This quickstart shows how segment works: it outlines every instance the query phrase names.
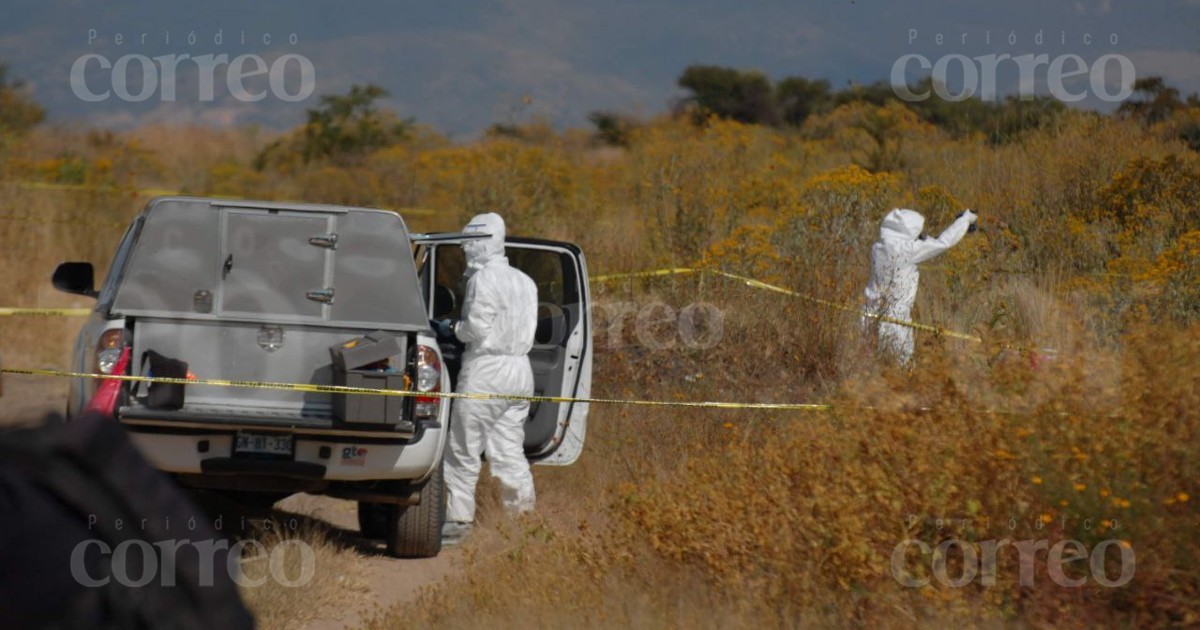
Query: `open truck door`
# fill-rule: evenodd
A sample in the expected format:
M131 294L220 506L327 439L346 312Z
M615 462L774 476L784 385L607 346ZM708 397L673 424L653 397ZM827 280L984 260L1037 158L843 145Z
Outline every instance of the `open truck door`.
M567 243L516 237L506 239L506 253L510 264L528 275L537 284L539 300L537 333L530 357L535 380L535 396L585 398L590 396L592 368L592 323L590 319L590 292L584 255L577 246ZM585 441L588 405L570 402L532 402L525 426L525 453L532 462L547 465L569 465L579 457ZM450 234L413 235L413 241L420 246L417 256L430 319L455 318L460 316L465 287L463 276L465 256L460 243L476 235ZM457 340L441 340L441 351L455 380L463 347Z

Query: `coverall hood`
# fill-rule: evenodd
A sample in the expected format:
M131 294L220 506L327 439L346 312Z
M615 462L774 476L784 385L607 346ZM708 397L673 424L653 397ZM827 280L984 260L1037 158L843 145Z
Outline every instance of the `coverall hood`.
M496 259L504 257L506 232L504 220L501 216L495 213L486 213L474 216L464 229L463 233L485 233L490 234L490 238L467 241L463 246L468 267L476 269L481 268Z
M885 217L881 225L880 236L882 240L898 239L903 240L916 240L920 235L924 227L925 219L920 213L909 209L893 209Z

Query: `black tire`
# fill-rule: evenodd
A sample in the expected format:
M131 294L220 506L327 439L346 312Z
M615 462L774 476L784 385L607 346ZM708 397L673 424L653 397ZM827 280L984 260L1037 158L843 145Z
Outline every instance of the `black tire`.
M389 506L391 516L387 533L387 551L394 556L402 558L429 558L437 556L441 549L441 533L446 511L443 465L440 461L433 474L420 492L420 504L412 506Z
M358 521L361 534L364 538L382 540L388 537L389 525L392 506L376 503L358 502Z

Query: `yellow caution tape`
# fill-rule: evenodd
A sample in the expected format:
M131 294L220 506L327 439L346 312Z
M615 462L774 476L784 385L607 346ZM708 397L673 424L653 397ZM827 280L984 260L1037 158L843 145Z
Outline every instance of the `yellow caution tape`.
M85 219L73 218L52 218L16 215L12 215L0 214L0 219L16 221L23 221L38 224L43 224L47 225L52 224L87 225L120 228L127 227L128 222L105 221L97 221Z
M942 336L982 343L983 339L977 336L954 331L940 327L887 317L879 314L866 312L862 309L818 298L751 278L715 269L669 268L649 271L611 274L589 278L593 282L604 282L626 278L689 274L696 273L709 273L741 282L750 287L803 299L824 306L885 322L933 333Z
M892 318L818 298L742 276L718 270L713 270L714 274L741 281L749 286L807 300L825 306L871 318L882 322L886 322L932 333L938 335L981 343L984 341L980 337L950 330L940 327Z
M0 316L89 316L93 311L93 309L87 308L16 308L0 307Z
M114 185L90 185L19 181L5 183L24 189L56 190L78 192L130 193L137 193L136 189L124 188Z
M97 192L109 194L129 194L144 197L171 196L187 195L184 193L168 189L154 188L145 188L141 189L110 184L99 185L54 183L23 181L10 181L5 183L20 188L36 190L54 190L70 192ZM227 195L210 194L206 197L226 199L235 199L239 197Z
M670 268L664 269L636 272L631 272L611 274L589 277L589 282L605 282L620 279L639 277L647 277L671 275L679 275L695 273L699 273L701 270L689 268Z
M14 308L0 307L0 316L42 315L51 316L85 316L91 313L93 309L80 308L45 309L31 308ZM658 270L644 272L626 273L589 277L590 282L602 282L625 277L650 276L659 276L680 273L696 273L700 270L682 268ZM3 214L0 218L5 218Z
M149 188L136 190L139 196L149 197L172 196L187 196L187 194L182 192L173 190L156 188ZM235 199L239 197L229 195L213 194L210 193L204 196L219 199Z
M386 209L400 214L422 216L433 216L439 214L439 211L433 209L423 208L404 208L390 209L384 208Z
M126 375L112 375L51 370L11 368L0 367L0 373L5 374L110 380L130 382L160 383L193 386L211 386L338 394L361 394L406 397L433 397L446 399L499 400L514 400L534 402L624 405L630 406L784 410L797 411L829 411L833 405L808 403L750 403L711 401L658 401L627 399L585 398L461 392L421 392L409 390L395 390L329 385L248 381L238 380L173 378Z
M75 192L97 192L115 194L122 194L129 193L143 197L178 196L194 196L190 193L158 188L145 188L141 189L127 188L111 185L94 185L18 181L14 182L0 182L22 188L38 190L55 190ZM420 216L432 216L438 214L437 210L425 208L379 208L401 214ZM72 220L36 219L0 215L0 218L14 220L30 220L34 222L53 222L76 223ZM209 198L234 200L242 198L238 196L207 193L202 196ZM121 227L125 227L126 223L117 223Z
M604 282L627 278L690 274L706 272L741 282L750 287L799 298L828 307L886 322L932 333L938 335L981 343L980 337L954 331L940 327L892 318L877 314L865 312L860 309L825 300L747 277L719 270L683 268L669 268L656 270L602 275L588 278L592 282ZM0 308L0 315L47 315L82 316L90 314L91 309L46 309Z

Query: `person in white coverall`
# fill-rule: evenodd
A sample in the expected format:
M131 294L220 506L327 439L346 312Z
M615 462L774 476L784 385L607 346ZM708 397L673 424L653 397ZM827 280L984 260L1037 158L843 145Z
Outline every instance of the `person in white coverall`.
M967 209L945 230L936 239L922 236L925 219L919 212L907 209L893 209L884 217L880 231L880 238L871 249L872 271L865 291L867 315L863 319L865 325L872 325L876 319L873 315L909 322L917 292L919 279L918 264L936 257L956 245L973 226L978 217ZM878 320L878 342L880 350L891 354L903 364L910 363L914 350L913 331L911 327Z
M505 253L505 223L497 213L474 216L463 232L490 234L488 238L464 242L467 281L460 319L451 326L445 320L435 323L441 334L452 333L466 345L457 387L460 392L530 395L534 392L533 374L528 354L533 346L537 323L538 295L536 285L526 274L510 266ZM529 465L524 453L524 424L530 409L529 401L509 400L455 399L452 406L450 432L445 461L445 481L447 492L447 521L442 533L444 544L457 544L469 531L475 515L475 492L481 466L481 454L486 451L492 474L501 482L503 507L511 514L533 510L535 503L535 489Z

